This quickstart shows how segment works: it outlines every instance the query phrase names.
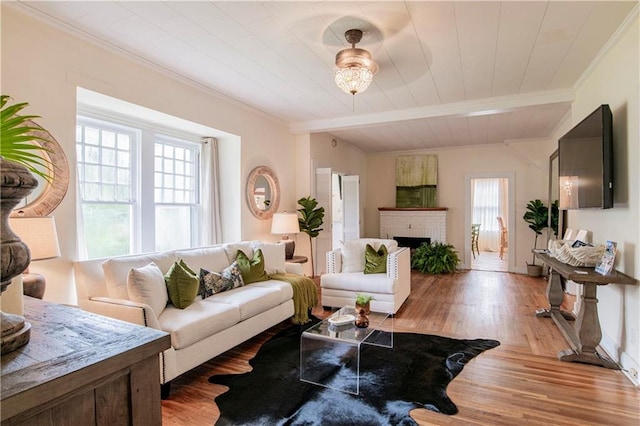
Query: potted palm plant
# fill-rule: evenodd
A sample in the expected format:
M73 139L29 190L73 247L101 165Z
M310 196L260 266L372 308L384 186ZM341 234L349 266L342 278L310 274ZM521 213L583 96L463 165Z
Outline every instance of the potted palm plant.
M542 234L542 230L548 226L548 216L549 212L548 209L540 199L530 200L526 207L526 211L523 218L531 230L533 230L535 234L534 245L533 249L537 249L537 242L538 236ZM537 277L541 275L543 266L535 264L535 254L532 249L532 264L527 263L527 272L529 276Z
M300 214L298 221L299 221L300 230L309 236L310 252L311 261L312 277L315 277L314 261L312 239L318 236L323 229L322 227L324 216L324 207L317 207L318 203L316 199L309 196L308 197L299 199L297 203L303 207L297 210Z

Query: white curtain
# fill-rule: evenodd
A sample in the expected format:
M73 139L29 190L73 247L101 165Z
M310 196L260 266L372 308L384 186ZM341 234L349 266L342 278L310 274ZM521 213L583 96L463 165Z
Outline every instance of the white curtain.
M201 191L202 197L201 210L201 225L202 245L209 245L221 243L222 236L220 222L220 198L219 187L220 183L218 161L218 140L212 137L203 137L202 160L202 168Z
M500 240L500 229L498 223L497 217L502 216L506 228L508 227L507 206L508 206L507 191L508 182L506 178L493 178L489 179L472 179L472 195L473 205L472 224L480 224L480 231L478 241L478 247L480 251L498 251Z

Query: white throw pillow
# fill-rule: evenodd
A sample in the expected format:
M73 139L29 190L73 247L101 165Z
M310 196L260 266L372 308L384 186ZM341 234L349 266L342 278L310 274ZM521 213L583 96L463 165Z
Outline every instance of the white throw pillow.
M240 242L232 243L227 243L223 245L225 251L228 259L228 266L236 260L236 255L239 250L243 251L247 256L250 260L254 255L252 247L252 241L244 241Z
M168 301L168 295L164 277L158 266L154 263L150 263L140 268L131 268L127 278L127 289L129 300L139 303L143 303L151 307L157 318L165 308Z
M264 265L266 273L270 275L273 274L277 274L286 273L285 246L283 243L266 243L258 241L254 241L252 245L254 252L261 248L264 259Z
M177 259L172 251L164 251L166 252L135 255L117 257L111 258L102 263L107 290L109 297L128 300L127 283L128 274L131 268L138 268L147 265L152 262L156 264L162 271L168 271L169 269Z

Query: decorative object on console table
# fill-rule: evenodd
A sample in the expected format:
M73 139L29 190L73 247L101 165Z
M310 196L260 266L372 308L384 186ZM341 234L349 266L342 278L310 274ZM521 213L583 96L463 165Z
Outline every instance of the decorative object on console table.
M43 217L13 217L9 219L10 225L15 232L29 248L31 255L31 262L41 260L56 258L60 256L60 252L54 217L50 216ZM24 294L41 299L43 298L46 286L46 279L40 274L30 273L28 266L23 274Z
M605 246L605 250L600 260L595 268L595 272L603 275L607 275L612 271L616 253L617 249L617 243L613 241L607 240Z
M43 138L33 131L44 130L30 120L38 117L33 115L25 116L19 114L21 110L28 106L26 102L7 106L10 96L0 95L0 126L2 130L0 134L0 185L1 254L0 293L6 290L12 279L22 273L28 265L30 260L29 249L11 229L8 222L8 217L19 203L38 186L38 182L31 172L41 176L46 179L51 179L52 162L44 156L45 148L37 142ZM1 353L6 354L28 343L30 336L30 326L21 315L0 313L1 319Z
M294 240L288 238L290 234L296 234L300 232L300 228L297 213L290 213L284 212L282 213L277 213L273 214L271 232L273 234L279 234L283 235L281 242L285 244L285 259L292 259L295 251L295 244Z

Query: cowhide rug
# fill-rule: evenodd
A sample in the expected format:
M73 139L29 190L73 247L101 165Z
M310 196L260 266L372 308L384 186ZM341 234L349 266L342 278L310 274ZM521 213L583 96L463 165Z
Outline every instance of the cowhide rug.
M446 394L447 385L461 372L465 364L484 351L499 346L499 341L482 339L460 340L437 336L412 333L394 333L394 348L386 348L363 344L361 351L359 396L299 381L300 355L300 335L303 328L297 326L284 330L265 343L250 363L253 369L250 373L212 376L208 381L230 387L228 391L215 399L221 413L217 425L390 425L417 425L408 413L415 408L423 408L449 415L457 413L457 407ZM354 368L353 362L336 367L334 382L341 380L341 370ZM336 359L335 354L327 353L326 359Z

